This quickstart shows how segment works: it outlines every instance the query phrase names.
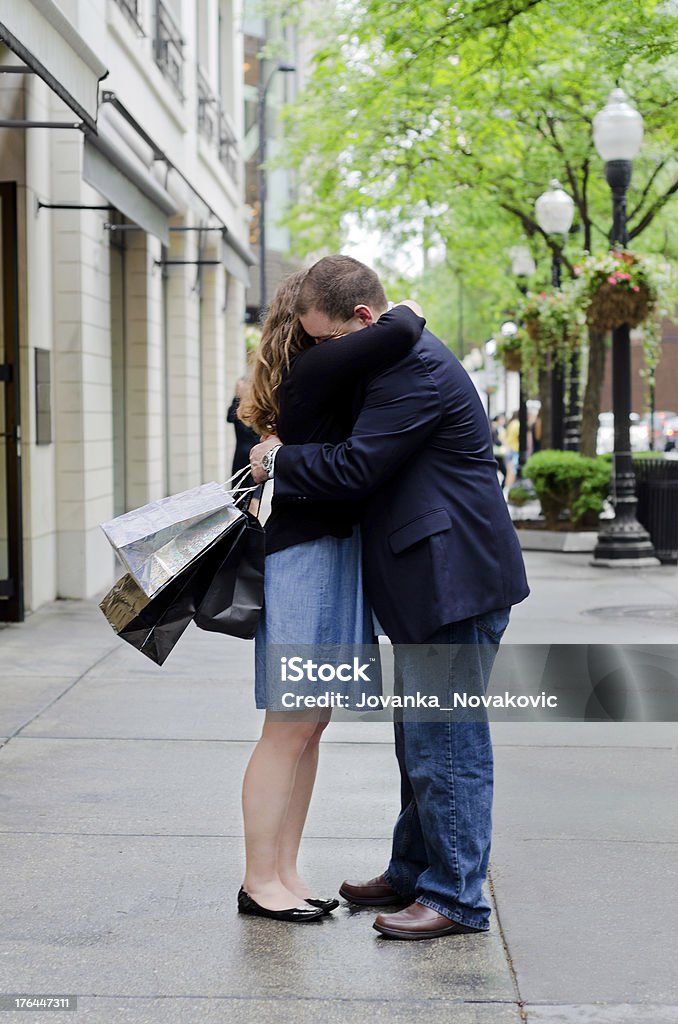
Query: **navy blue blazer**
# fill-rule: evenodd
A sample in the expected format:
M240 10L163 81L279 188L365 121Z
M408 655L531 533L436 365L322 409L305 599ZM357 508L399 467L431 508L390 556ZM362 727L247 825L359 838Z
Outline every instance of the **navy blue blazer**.
M427 329L405 358L368 379L361 411L347 440L337 445L311 444L283 446L275 456L275 490L278 497L296 501L367 498L362 524L364 574L367 594L389 638L396 643L421 643L445 624L516 604L529 594L520 546L499 484L489 424L479 394L458 359Z

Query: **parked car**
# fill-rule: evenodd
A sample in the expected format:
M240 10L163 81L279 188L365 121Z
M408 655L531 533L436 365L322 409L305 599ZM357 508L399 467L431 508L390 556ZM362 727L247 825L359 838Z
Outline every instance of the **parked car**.
M654 443L655 449L660 450L663 448L665 439L665 425L667 421L678 418L678 413L674 411L660 410L655 410L654 415ZM650 436L650 427L651 415L648 413L642 417L642 423L647 425L648 433L648 441Z
M599 425L597 437L597 453L602 454L614 451L614 414L610 412L599 413ZM630 438L632 451L646 451L649 447L649 423L643 423L639 414L631 412L630 417Z

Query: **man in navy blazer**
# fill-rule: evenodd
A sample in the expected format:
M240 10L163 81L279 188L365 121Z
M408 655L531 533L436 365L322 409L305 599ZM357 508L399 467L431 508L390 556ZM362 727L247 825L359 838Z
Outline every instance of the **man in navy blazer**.
M461 645L474 656L485 687L496 650L509 620L510 607L529 595L521 551L499 483L488 420L474 385L454 354L426 329L405 359L369 379L351 436L339 445L282 446L278 438L269 438L251 451L254 480L275 476L276 495L295 500L365 499L362 528L365 587L379 620L395 649L396 671L405 694L421 689L421 660L414 656L418 645ZM339 892L356 905L385 905L401 900L409 905L397 913L379 914L373 927L390 938L420 939L489 929L490 908L482 890L489 860L493 777L492 749L488 721L427 721L405 716L395 724L396 751L401 773L401 810L394 831L391 861L383 874L366 882L344 882ZM300 290L297 312L307 333L320 342L367 326L384 312L382 287L373 271L348 256L331 256L312 266Z

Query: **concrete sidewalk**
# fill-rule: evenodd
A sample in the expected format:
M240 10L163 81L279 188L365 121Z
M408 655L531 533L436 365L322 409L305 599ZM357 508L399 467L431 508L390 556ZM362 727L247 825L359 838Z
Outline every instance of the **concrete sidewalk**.
M78 994L77 1016L59 1012L7 1013L2 1020L122 1022L334 1022L358 1024L368 1020L469 1024L678 1022L678 979L674 968L678 922L678 727L673 724L495 724L496 798L490 889L495 911L490 933L415 943L387 942L370 929L373 911L342 908L330 919L303 927L238 917L234 903L243 870L239 783L261 720L252 698L252 644L189 629L163 668L156 667L114 637L94 602L59 602L0 632L0 828L4 889L0 913L0 993ZM385 866L399 793L389 725L336 723L327 732L304 847L305 871L320 895L331 895L343 877L375 874ZM533 597L515 610L507 638L517 642L672 643L678 632L678 572L665 568L637 574L589 568L586 556L531 554L527 558Z

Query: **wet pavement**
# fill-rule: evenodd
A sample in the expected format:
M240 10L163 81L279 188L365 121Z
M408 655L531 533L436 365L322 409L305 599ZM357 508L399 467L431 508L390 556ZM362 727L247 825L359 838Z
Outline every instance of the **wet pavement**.
M406 1022L504 1024L525 1020L542 1024L665 1024L678 1022L678 978L674 967L678 926L678 725L671 723L494 723L496 782L490 893L493 909L491 932L416 943L389 942L371 929L374 911L343 906L330 918L302 927L237 916L235 899L243 867L240 780L261 722L252 697L253 644L189 629L164 666L157 668L114 636L94 602L63 601L44 607L18 626L0 627L0 835L4 895L0 906L0 993L77 994L77 1013L35 1011L3 1014L3 1021L174 1022ZM527 554L532 597L515 609L506 639L517 643L673 643L678 632L678 573L670 567L640 572L593 569L586 555ZM375 875L385 866L398 798L397 772L388 723L334 723L324 736L318 783L303 847L304 872L321 896L333 895L343 878Z

